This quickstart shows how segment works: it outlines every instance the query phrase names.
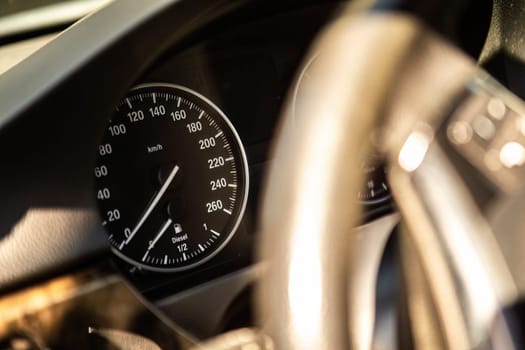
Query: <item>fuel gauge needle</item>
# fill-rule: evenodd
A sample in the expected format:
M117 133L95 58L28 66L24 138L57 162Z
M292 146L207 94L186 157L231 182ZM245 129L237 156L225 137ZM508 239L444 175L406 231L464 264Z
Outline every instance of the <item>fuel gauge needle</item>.
M175 165L165 181L162 185L160 189L156 194L144 212L144 213L134 228L131 233L121 246L127 245L131 241L155 208L164 194L167 190L169 186L172 182L180 168L178 165Z
M145 261L149 253L164 234L173 222L171 218L166 221L152 241L150 241L148 248L141 261Z

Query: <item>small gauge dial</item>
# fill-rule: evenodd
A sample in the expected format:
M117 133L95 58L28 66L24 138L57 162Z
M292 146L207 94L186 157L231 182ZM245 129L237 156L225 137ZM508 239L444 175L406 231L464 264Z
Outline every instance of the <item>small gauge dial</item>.
M367 161L363 164L362 171L364 175L365 182L358 194L358 199L365 204L375 204L380 203L390 198L390 193L388 185L385 167L383 166L378 157L368 157Z
M98 151L98 159L94 171L97 200L102 222L106 229L114 252L129 263L142 268L157 271L180 271L199 265L214 256L225 246L237 229L246 205L248 185L247 162L244 150L235 129L221 110L210 101L196 92L182 86L163 84L140 85L131 91L116 108Z

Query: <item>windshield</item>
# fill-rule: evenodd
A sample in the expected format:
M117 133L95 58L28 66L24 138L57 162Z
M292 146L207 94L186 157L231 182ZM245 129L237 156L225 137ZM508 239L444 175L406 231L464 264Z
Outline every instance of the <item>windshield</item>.
M51 30L58 30L73 23L84 16L104 5L112 0L0 0L0 41L5 41L11 37L23 35L30 36L43 32Z
M25 11L30 10L41 7L46 6L52 5L63 2L71 2L74 0L0 0L0 17L6 16Z

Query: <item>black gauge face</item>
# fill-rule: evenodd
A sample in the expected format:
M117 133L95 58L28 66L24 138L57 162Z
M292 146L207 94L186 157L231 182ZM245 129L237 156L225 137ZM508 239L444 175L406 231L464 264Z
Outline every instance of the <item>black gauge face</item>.
M233 235L238 226L246 205L248 182L246 157L237 133L224 114L208 100L194 91L180 86L160 84L147 84L133 89L117 107L98 151L98 160L94 170L97 199L102 222L106 229L113 249L118 256L138 267L158 271L176 271L190 268L206 261L223 248Z
M377 157L369 157L366 163L363 165L362 170L364 174L365 182L362 188L358 193L358 199L362 202L368 204L373 204L380 203L390 198L390 193L387 180L385 168Z

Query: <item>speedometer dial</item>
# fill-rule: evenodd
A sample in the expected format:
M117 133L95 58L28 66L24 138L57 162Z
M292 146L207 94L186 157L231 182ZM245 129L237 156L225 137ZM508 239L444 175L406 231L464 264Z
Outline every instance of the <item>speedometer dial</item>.
M196 92L181 86L162 84L147 84L133 89L117 107L108 127L103 141L99 146L97 163L94 170L97 200L102 221L107 230L110 242L116 254L130 263L143 268L158 271L175 271L187 269L207 261L225 246L237 229L246 205L248 182L246 157L238 135L226 116L210 101Z
M358 193L358 197L361 202L367 204L376 204L384 202L390 198L390 194L387 179L386 169L378 156L369 156L364 163L362 167L362 170L365 175L365 183Z

